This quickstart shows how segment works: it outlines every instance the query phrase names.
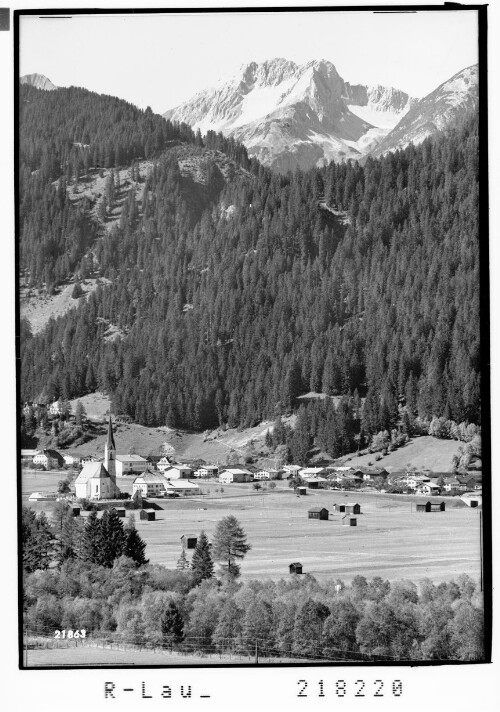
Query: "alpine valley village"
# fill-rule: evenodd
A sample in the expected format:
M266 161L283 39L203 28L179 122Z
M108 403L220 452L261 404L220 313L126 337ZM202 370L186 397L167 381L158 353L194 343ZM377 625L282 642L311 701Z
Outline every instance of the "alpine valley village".
M19 420L23 641L22 666L181 665L484 660L481 418L481 359L479 225L478 65L464 67L421 97L392 87L349 83L326 58L301 62L271 57L245 66L162 113L89 88L58 85L42 74L23 74L19 86ZM490 489L490 471L485 467L485 494Z

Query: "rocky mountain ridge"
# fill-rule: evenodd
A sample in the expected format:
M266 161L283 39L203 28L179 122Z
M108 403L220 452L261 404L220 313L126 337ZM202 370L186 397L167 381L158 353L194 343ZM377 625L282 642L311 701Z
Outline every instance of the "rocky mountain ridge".
M185 122L204 133L209 129L233 136L245 144L250 154L277 170L284 171L297 166L302 168L344 158L360 158L382 139L417 100L392 87L351 85L340 76L332 63L325 60L315 60L299 65L289 60L279 58L259 63L253 62L243 66L235 76L195 95L191 100L165 113L164 118Z
M49 91L57 90L58 87L53 84L46 76L40 74L35 73L22 76L20 80L21 84L27 84L32 86L38 89Z
M405 148L409 143L418 144L437 131L441 131L469 111L478 111L478 65L473 65L464 69L442 84L424 98L414 103L410 109L397 125L372 152L371 156L376 157L396 150Z

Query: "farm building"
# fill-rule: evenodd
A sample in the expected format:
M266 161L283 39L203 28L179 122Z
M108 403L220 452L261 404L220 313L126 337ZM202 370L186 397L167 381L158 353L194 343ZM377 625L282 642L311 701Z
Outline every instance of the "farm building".
M342 518L342 524L348 526L357 526L357 519L347 514Z
M416 512L426 512L445 511L445 505L444 501L439 503L432 503L429 501L425 503L420 503L416 505Z
M181 495L186 496L193 495L197 495L200 493L200 489L199 485L186 480L181 482L176 480L171 482L167 479L165 482L165 495Z
M151 521L155 521L155 510L153 509L144 509L140 511L140 519L143 520Z
M223 484L237 483L248 482L253 481L254 477L247 469L233 468L228 468L219 474L219 482Z
M325 468L321 467L311 467L307 468L304 468L300 470L298 474L303 478L314 477L318 477L325 473Z
M302 571L303 567L300 562L294 562L289 565L289 573L292 574L301 574L304 572Z
M299 486L298 488L297 486L297 493L302 496L308 495L307 494L307 488L303 486Z
M317 476L309 478L304 478L307 484L308 488L313 489L319 489L325 486L325 485L329 481L325 478Z
M166 480L162 474L147 472L139 476L133 481L132 492L134 495L139 490L143 496L163 496L165 492L165 488Z
M194 472L190 466L179 464L174 464L169 468L164 471L165 475L169 480L184 479L188 479L193 476Z
M125 508L113 508L119 518L125 518L126 515Z
M184 549L195 549L197 544L197 540L198 540L197 536L191 535L184 535L179 539L181 539L181 543Z
M328 520L329 516L329 513L327 509L323 507L316 506L309 509L308 512L308 518L311 519Z

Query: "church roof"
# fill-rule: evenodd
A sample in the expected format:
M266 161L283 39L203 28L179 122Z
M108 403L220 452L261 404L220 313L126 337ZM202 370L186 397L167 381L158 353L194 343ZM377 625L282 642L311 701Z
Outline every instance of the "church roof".
M75 481L75 485L80 484L86 483L90 479L96 479L110 478L109 474L104 466L101 462L87 462L84 466Z

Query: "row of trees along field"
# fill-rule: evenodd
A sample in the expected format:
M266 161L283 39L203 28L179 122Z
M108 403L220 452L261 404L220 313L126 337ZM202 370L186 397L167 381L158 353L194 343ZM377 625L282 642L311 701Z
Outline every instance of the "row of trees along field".
M311 575L286 577L278 581L239 581L238 561L249 549L243 530L234 517L226 517L218 523L212 549L202 532L190 564L171 570L146 563L134 525L126 527L110 512L100 520L89 517L80 551L64 556L60 545L57 568L48 568L48 559L37 559L52 533L44 516L23 510L24 622L30 636L50 637L60 628L85 628L87 638L130 643L138 646L175 648L192 653L218 652L254 655L256 649L264 656L322 660L481 660L483 656L483 624L482 591L464 574L453 581L436 585L426 578L417 585L408 580L392 583L377 576L370 581L358 574L348 586L340 580L320 583ZM140 551L140 557L131 556L123 538L136 532L135 552ZM212 555L223 563L219 577L215 577ZM61 512L56 512L52 524L61 536L63 525L56 521Z
M458 422L480 422L479 246L478 235L478 141L476 117L469 117L451 131L361 166L351 162L280 176L254 163L251 173L236 173L199 218L194 219L182 190L182 179L176 161L166 155L157 162L146 181L143 200L134 222L116 226L98 240L93 250L95 265L113 284L100 287L78 308L50 323L42 333L31 338L28 325L22 325L22 399L71 398L99 388L112 394L114 411L127 414L139 423L201 429L219 425L248 426L292 409L297 395L308 390L366 397L364 421L369 433L381 431L403 403L412 417L441 417ZM103 336L109 324L117 325L124 337L107 343ZM343 218L319 206L326 203Z

